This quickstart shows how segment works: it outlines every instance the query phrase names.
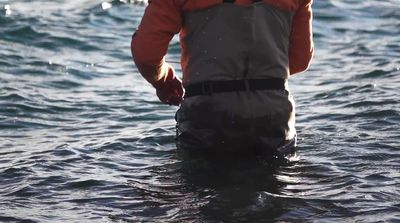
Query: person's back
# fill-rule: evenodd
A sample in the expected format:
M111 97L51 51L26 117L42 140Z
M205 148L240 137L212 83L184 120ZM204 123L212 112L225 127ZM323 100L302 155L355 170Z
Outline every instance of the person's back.
M155 57L142 52L153 46L144 46L146 41L140 40L159 34L162 42L157 45L163 47L172 34L180 31L182 48L183 84L186 90L185 97L177 114L177 127L178 149L213 152L241 152L246 151L275 154L278 148L284 150L293 148L295 142L294 115L294 105L287 87L287 80L290 75L306 69L312 56L311 24L311 0L250 1L246 0L228 1L184 0L180 1L166 0L152 0L132 44L134 58L143 76L153 83L149 76L162 75L162 62L158 62L164 56L166 47ZM153 84L158 89L170 85L165 77L160 80L165 84ZM172 100L180 102L180 99L173 98L174 92L177 97L181 96L176 89L170 87ZM157 69L149 69L151 60ZM175 88L180 88L173 80ZM165 89L157 92L168 92ZM141 59L148 57L147 61Z

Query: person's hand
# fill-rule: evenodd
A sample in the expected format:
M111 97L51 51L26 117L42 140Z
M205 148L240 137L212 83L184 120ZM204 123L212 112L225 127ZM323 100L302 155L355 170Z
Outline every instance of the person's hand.
M166 104L179 106L183 100L184 90L182 83L182 81L175 75L175 71L171 65L167 64L166 66L168 66L167 75L158 81L154 83L153 84L153 85L156 89L156 93L160 101Z

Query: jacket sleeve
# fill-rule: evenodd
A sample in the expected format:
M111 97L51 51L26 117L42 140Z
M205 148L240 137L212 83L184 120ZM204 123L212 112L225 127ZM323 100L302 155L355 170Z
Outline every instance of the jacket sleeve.
M307 70L310 64L314 51L313 39L312 26L312 9L311 7L313 0L304 0L300 3L299 7L294 16L292 26L292 31L290 37L289 55L289 59L290 73L293 74L301 72Z
M179 7L175 4L174 0L152 0L147 7L138 29L132 37L131 46L131 50L134 61L143 77L152 84L163 78L165 78L168 71L168 67L164 58L168 49L169 43L175 34L179 33L182 25L182 13Z

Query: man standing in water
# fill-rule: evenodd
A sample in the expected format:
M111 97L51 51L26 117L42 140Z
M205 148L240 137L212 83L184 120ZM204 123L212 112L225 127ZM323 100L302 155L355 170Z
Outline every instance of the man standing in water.
M294 102L289 92L287 81L290 75L304 71L308 68L313 53L311 0L152 0L147 7L139 28L133 37L131 47L134 60L142 76L156 88L157 95L163 103L181 106L176 115L177 123L177 143L178 149L203 153L243 153L277 155L286 155L294 151L296 140ZM181 59L183 74L183 83L175 74L175 70L164 60L171 38L179 32L182 50Z

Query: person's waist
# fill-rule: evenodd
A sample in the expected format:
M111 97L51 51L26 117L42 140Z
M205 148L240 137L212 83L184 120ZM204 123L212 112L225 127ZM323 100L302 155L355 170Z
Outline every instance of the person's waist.
M241 91L248 91L271 90L285 90L286 79L280 78L269 78L265 79L254 79L232 80L226 80L206 81L198 83L190 84L185 87L185 98L189 97L203 95L210 95L216 93L230 92Z

